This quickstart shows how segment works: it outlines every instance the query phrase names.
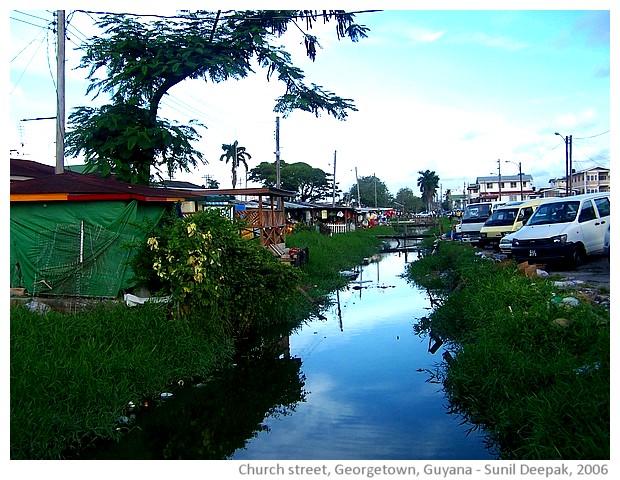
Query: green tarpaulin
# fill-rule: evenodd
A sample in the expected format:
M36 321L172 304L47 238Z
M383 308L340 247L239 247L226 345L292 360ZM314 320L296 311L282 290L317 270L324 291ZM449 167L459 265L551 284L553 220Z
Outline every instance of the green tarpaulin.
M158 222L167 207L163 204L145 204L134 201L45 202L12 202L10 209L10 287L15 288L25 288L29 294L49 294L104 297L116 297L122 289L130 288L131 270L127 263L132 251L126 245L142 235L136 225L146 217Z

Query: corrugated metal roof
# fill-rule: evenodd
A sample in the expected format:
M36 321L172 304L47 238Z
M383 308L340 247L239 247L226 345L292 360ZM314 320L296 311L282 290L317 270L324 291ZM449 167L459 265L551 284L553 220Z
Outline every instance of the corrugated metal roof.
M39 178L55 174L55 167L39 163L34 161L22 159L18 159L10 158L10 174L11 178L15 177L24 178Z
M10 190L12 199L27 200L29 196L50 196L50 200L55 196L64 195L67 200L90 200L113 199L138 199L144 201L174 201L178 199L190 197L199 197L188 191L155 188L122 182L110 178L104 179L95 175L86 175L70 172L66 172L62 174L56 174L34 179L11 183Z

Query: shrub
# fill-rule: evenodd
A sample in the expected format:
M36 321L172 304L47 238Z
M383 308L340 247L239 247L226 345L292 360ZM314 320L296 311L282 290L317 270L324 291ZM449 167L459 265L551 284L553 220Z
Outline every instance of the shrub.
M239 234L239 225L232 222L216 210L207 210L183 219L169 217L159 226L147 225L147 241L137 246L137 253L131 262L138 283L157 288L157 295L171 295L175 308L172 314L187 321L196 328L223 332L239 337L283 327L287 324L285 304L299 294L294 287L298 281L298 271L289 265L281 262L265 248L254 242L242 239Z

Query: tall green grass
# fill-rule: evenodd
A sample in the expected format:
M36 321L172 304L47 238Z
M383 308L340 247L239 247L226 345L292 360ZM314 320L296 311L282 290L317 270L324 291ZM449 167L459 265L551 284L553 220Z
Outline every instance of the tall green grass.
M61 458L66 450L83 448L86 443L98 438L113 438L121 433L117 430L119 417L124 414L128 401L137 404L146 397L157 397L165 386L182 379L207 375L232 356L232 345L223 338L205 337L192 332L181 322L168 320L163 310L155 306L128 307L117 305L69 315L53 312L42 315L31 312L23 306L11 307L11 359L10 363L11 395L10 449L12 459L40 459Z
M309 247L309 262L302 266L303 281L311 296L319 297L347 285L347 280L340 272L360 265L364 259L377 253L382 243L377 235L394 233L390 227L374 227L369 229L359 229L353 232L346 233L329 236L323 235L313 230L300 230L287 236L286 241L287 247Z
M197 329L181 320L170 320L165 308L151 305L129 308L121 304L103 306L70 315L55 312L39 315L21 306L11 307L10 369L11 385L10 455L12 459L57 459L78 452L97 439L112 439L122 435L118 420L123 415L129 402L139 403L143 398L156 397L166 388L183 379L202 379L229 363L237 352L230 334L224 336L219 329ZM272 333L269 326L277 319L277 328L283 328L285 324L293 328L301 323L317 306L307 298L317 298L345 285L347 281L338 271L358 265L366 257L377 252L381 243L374 235L390 230L376 228L326 238L313 230L288 236L289 246L309 246L310 260L302 269L301 275L304 288L309 289L311 294L303 295L296 290L297 285L289 285L293 294L283 296L285 300L275 305L268 300L270 320L260 323L262 334ZM252 273L254 267L246 267Z
M518 273L514 262L503 265L478 257L470 246L455 242L442 242L436 253L410 264L409 275L414 281L438 293L441 303L419 329L431 330L450 344L456 355L446 368L444 386L454 409L492 433L504 459L610 459L610 344L609 311L590 302L584 296L577 307L563 307L552 300L565 294L544 277L529 278Z

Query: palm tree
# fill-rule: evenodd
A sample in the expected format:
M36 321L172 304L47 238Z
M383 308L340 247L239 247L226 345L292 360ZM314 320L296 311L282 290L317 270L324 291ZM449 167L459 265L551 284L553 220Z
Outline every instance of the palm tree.
M248 167L247 160L251 159L251 155L247 152L245 147L238 146L238 142L236 139L233 144L222 144L222 148L224 152L220 157L220 161L224 161L227 163L231 160L232 184L233 189L236 188L237 178L237 169L242 162L245 167L247 175Z
M425 171L419 171L420 176L417 181L417 184L420 188L422 194L422 198L425 202L427 206L427 209L430 213L431 209L431 204L434 197L436 193L437 188L439 184L439 178L434 171L427 170Z

